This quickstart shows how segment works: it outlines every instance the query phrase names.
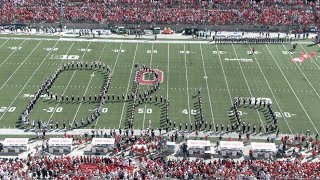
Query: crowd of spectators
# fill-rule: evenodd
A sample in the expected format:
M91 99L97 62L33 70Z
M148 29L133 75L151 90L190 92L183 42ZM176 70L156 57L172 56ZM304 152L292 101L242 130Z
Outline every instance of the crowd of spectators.
M58 22L61 11L63 21L74 22L97 22L120 23L150 23L154 22L166 24L200 24L223 25L233 25L237 24L244 25L300 25L309 26L320 20L319 6L319 2L315 3L302 0L263 0L259 2L238 0L215 0L209 1L187 0L165 0L161 1L147 0L67 0L61 2L57 0L0 0L0 12L1 22L9 23L46 22Z
M275 160L271 159L267 160L247 159L243 160L223 159L214 159L190 158L186 156L179 158L166 158L160 153L166 141L183 141L189 138L188 136L180 135L177 132L169 133L167 139L161 135L155 135L154 130L141 130L140 134L135 135L134 130L118 130L112 129L109 133L99 130L84 134L86 147L94 137L111 137L115 138L115 149L113 153L107 156L78 155L74 156L65 155L61 156L49 156L42 153L37 147L35 152L28 154L28 157L21 159L0 158L0 179L67 179L80 180L97 178L104 179L205 179L231 177L234 179L312 179L320 177L320 161L305 161L303 155L292 159L294 151L291 155L287 153L286 158ZM297 149L297 154L311 150L319 150L318 134L314 137L303 135L298 135L294 137L285 136L281 138L282 148L285 152L293 148ZM74 138L75 145L83 142L78 142L79 136L72 136L65 133L66 138ZM136 145L144 145L146 148L140 153L133 147Z
M170 178L179 179L201 179L231 177L234 179L251 179L255 177L262 179L312 179L320 177L320 162L302 162L298 160L292 161L276 161L254 160L247 160L235 161L230 159L220 160L220 159L208 162L203 161L203 159L190 160L185 158L181 159L176 159L166 160L160 157L155 159L143 158L139 161L133 160L129 158L115 157L75 156L77 157L63 156L52 157L44 156L30 156L25 159L10 159L4 158L0 159L0 178L5 180L10 178L15 179L26 179L24 180L35 179L55 178L62 179L91 179L94 177L104 179L104 178L115 179L157 179L166 179Z

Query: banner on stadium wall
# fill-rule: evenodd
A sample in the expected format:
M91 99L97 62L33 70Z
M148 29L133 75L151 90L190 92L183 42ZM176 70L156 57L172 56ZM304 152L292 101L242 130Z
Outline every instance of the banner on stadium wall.
M26 27L26 24L21 24L17 23L19 24L0 24L0 29L3 29L1 28L6 29L14 28L18 29L22 29Z

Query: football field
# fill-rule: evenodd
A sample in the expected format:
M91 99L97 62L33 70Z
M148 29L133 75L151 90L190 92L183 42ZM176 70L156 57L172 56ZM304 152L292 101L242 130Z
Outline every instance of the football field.
M152 94L153 98L162 96L170 101L170 106L168 115L172 122L176 122L177 128L181 122L184 130L185 123L194 124L202 114L206 123L229 125L233 120L229 112L233 102L236 97L258 98L262 100L270 99L279 123L280 133L303 133L309 130L313 133L317 133L320 129L320 56L319 45L299 44L294 52L290 52L292 44L261 44L257 45L239 44L222 44L188 43L144 42L111 42L48 40L12 39L0 39L0 126L7 128L19 127L20 122L19 117L32 97L38 90L41 84L61 66L69 62L89 62L100 61L110 66L113 74L110 88L107 94L114 95L115 100L110 100L105 104L99 117L89 125L80 128L125 128L129 117L130 103L122 99L122 95L131 94L136 71L135 64L142 64L161 71L163 75L159 90ZM100 94L105 76L100 71L80 69L63 71L50 89L55 94L67 96L92 96ZM80 121L81 117L86 120L92 113L99 103L59 102L44 96L36 104L29 115L29 119L47 121L51 119L61 125L63 121ZM153 128L167 127L164 105L158 101L153 100L141 103L135 108L134 119L134 129L147 128L150 120ZM238 108L242 121L258 126L262 124L272 124L270 117L266 115L263 109L253 105L245 105ZM300 57L302 52L311 56L302 63L293 63L292 59ZM150 86L141 84L138 92L143 92ZM202 111L199 110L199 88L202 102ZM146 73L143 78L147 80L153 78L151 74ZM253 54L249 50L253 48L257 51ZM313 50L318 55L311 55Z

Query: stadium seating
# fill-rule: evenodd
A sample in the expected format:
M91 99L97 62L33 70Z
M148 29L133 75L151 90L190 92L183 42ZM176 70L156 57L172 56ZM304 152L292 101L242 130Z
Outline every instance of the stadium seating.
M320 169L320 162L316 162L284 161L277 161L273 162L260 160L245 160L241 161L223 160L217 160L207 163L203 162L201 159L197 160L189 160L185 159L179 160L164 160L160 158L155 160L151 160L147 158L141 158L141 162L139 162L139 167L134 173L134 168L135 162L126 158L107 158L86 156L74 157L65 156L61 157L50 158L46 156L42 157L34 157L30 156L26 159L10 159L4 158L0 160L0 178L3 179L30 179L34 178L41 179L53 177L60 179L89 179L94 177L99 178L108 177L112 179L124 179L120 177L132 177L136 177L140 179L168 178L183 179L190 177L194 179L206 179L206 177L217 177L215 178L229 177L249 179L255 177L260 177L260 179L312 179L320 176L319 167Z
M294 25L300 25L309 26L320 20L319 4L309 3L305 5L303 0L267 0L257 3L249 1L235 0L215 0L209 1L187 0L166 0L162 1L146 0L67 0L60 4L56 1L52 0L38 1L40 0L27 0L23 1L17 0L0 0L0 8L1 22L6 23L50 22L58 22L59 18L60 10L59 6L63 7L62 15L64 21L73 22L90 22L131 23L148 23L155 22L163 24L199 24L222 25L232 25L236 24L243 25Z
M300 156L293 160L286 159L273 161L267 160L244 160L234 161L230 159L225 159L205 160L201 159L192 160L185 158L173 158L166 159L156 155L151 159L142 154L136 154L138 158L129 158L125 156L119 155L126 151L134 151L134 145L138 144L142 144L147 146L151 153L160 150L156 143L163 141L162 136L150 136L147 131L142 133L142 137L116 134L115 132L110 135L116 139L117 151L119 147L119 152L116 156L105 157L82 155L84 156L61 156L51 157L44 155L41 156L37 151L32 157L29 153L28 157L21 159L0 158L0 179L42 179L54 177L58 179L92 179L93 177L103 179L106 177L109 179L131 179L135 177L139 179L153 179L157 178L162 179L210 179L210 177L220 178L227 177L234 177L234 179L251 179L255 177L259 179L313 179L320 176L320 162L316 160L316 152L310 156L316 161L302 161L306 156ZM314 138L302 135L298 135L294 137L285 136L281 138L281 142L287 145L287 148L298 147L300 150L295 153L297 154L311 150L319 150L318 135ZM305 142L310 145L305 146ZM289 154L287 158L292 158ZM300 149L302 145L304 148Z

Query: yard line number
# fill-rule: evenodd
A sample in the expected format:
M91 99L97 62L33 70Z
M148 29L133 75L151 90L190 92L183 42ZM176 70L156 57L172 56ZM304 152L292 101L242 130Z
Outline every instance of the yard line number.
M153 53L157 53L157 50L147 50L147 52L148 54Z
M182 54L190 54L190 51L186 51L182 50L179 52Z
M58 108L52 107L47 108L49 109L44 109L45 111L49 113L56 112L62 112L63 108L61 107L56 107Z
M213 51L213 54L219 54L217 53L221 54L225 54L227 52L223 51Z
M111 50L116 53L122 52L121 53L125 52L125 50L123 49L113 49L115 50Z
M248 113L243 113L243 112L238 110L237 112L239 116L241 116L246 114ZM232 116L235 114L234 111L229 111L229 115Z
M143 108L139 108L138 110L138 114L139 112L141 114L146 112L147 114L151 114L152 113L152 109L149 109L145 108L147 109Z
M255 56L256 55L261 53L258 51L254 51ZM251 54L249 55L253 54L252 51L247 51L247 54Z
M287 51L282 51L283 54L293 54L295 52Z
M14 46L12 47L8 47L9 49L14 50L21 50L23 48L21 47Z
M190 112L193 116L194 115L198 114L198 111L194 109L192 109L188 111L188 109L183 109L182 113L188 115Z
M284 113L279 112L275 112L275 116L279 118L284 117L289 118L296 115L297 114L293 114L288 112L282 112Z
M10 112L14 112L16 109L16 107L0 107L0 112L7 112L5 111Z
M91 52L93 50L91 49L82 48L80 49L76 49L82 52Z
M43 48L44 50L49 51L58 51L58 48L53 48L49 47L47 48Z

